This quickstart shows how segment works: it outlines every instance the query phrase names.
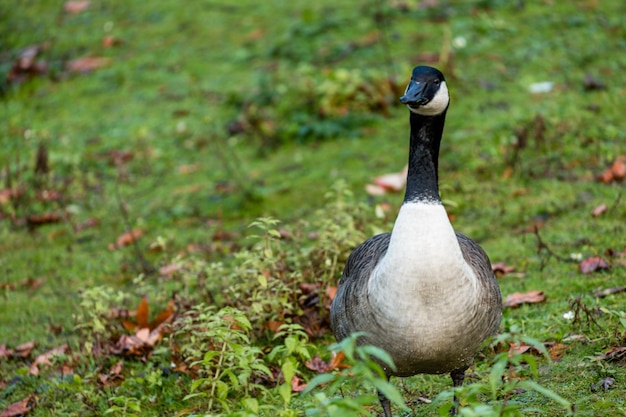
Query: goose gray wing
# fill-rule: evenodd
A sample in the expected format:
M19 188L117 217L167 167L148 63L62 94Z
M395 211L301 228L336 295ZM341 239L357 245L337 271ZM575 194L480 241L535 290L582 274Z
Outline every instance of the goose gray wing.
M379 261L385 254L389 245L391 233L384 233L372 237L356 248L350 255L347 261L334 299L331 305L331 328L338 342L354 332L364 330L356 328L354 318L361 316L366 313L368 307L363 305L367 302L367 284L372 273Z
M484 250L476 243L465 235L457 232L456 234L464 259L468 263L475 273L478 279L480 295L479 305L485 314L490 323L487 327L492 331L484 336L486 337L496 332L500 324L503 306L500 290L488 256Z

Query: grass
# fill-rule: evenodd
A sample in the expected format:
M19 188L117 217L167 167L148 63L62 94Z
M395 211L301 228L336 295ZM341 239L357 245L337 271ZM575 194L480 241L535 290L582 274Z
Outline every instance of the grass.
M242 2L232 5L210 2L137 4L112 0L92 3L77 15L64 12L57 1L24 2L16 7L2 6L0 70L7 75L21 50L37 43L48 70L20 83L4 81L0 155L3 188L20 189L21 195L0 204L0 258L2 299L0 341L11 347L35 339L35 353L28 359L0 358L0 410L34 392L41 401L31 415L98 415L108 410L115 415L193 414L203 409L199 397L184 401L198 375L162 372L173 355L160 343L146 363L126 357L123 383L88 386L117 361L117 356L87 356L84 343L94 336L112 338L118 332L110 322L107 332L77 330L76 325L94 324L80 305L90 293L105 306L134 310L145 293L154 312L164 308L173 291L178 293L181 311L212 299L252 312L263 294L239 281L242 259L260 271L269 270L285 280L332 283L339 277L342 261L359 239L390 227L402 196L369 197L362 188L375 175L401 170L406 160L408 130L406 110L395 103L413 65L424 63L442 67L453 94L440 159L441 186L456 228L480 242L492 259L517 268L499 281L504 295L542 289L548 301L506 310L502 327L505 333L516 327L537 340L567 343L569 349L557 363L540 362L537 382L576 404L577 415L624 415L624 364L595 358L610 347L624 346L625 330L616 315L596 310L624 311L624 292L598 299L590 291L623 285L626 274L622 258L606 256L606 250L623 251L623 183L603 184L596 179L625 150L622 123L626 92L621 75L626 65L622 2L437 2L429 8L412 1L353 5L331 2ZM283 240L275 258L261 259L247 226L259 216L274 216L293 238ZM36 377L27 373L34 356L68 341L73 351L58 361L74 369L69 379L49 370ZM147 274L133 245L112 251L107 248L130 227L145 231L136 246L152 267L168 266L178 257L185 266L174 279L162 274ZM418 376L396 383L406 395L433 398L450 384L442 377ZM611 270L582 275L569 255L602 256L613 264ZM576 325L562 317L578 295L600 325ZM514 397L543 415L564 413L554 402L529 392ZM85 56L108 57L108 65L83 74L67 70L68 61ZM344 203L361 207L361 212L328 203L324 196L342 180L353 195ZM285 321L295 320L299 293L295 288L280 307ZM43 213L62 213L61 222L28 227L25 218ZM248 334L251 350L281 343L256 330ZM308 341L305 349L324 356L332 338L328 335ZM47 150L49 174L35 174L35 157L40 144ZM488 355L479 357L470 382L484 381L489 371ZM590 391L589 386L610 375L617 382L607 390ZM300 413L312 399L295 395L288 406ZM532 94L529 86L546 81L554 83L550 92ZM268 392L265 405L281 409L285 398ZM412 405L414 415L433 414L433 405ZM374 207L385 202L393 207L380 219ZM335 229L326 220L355 227L354 233ZM61 199L42 199L43 190L58 190ZM236 282L241 299L230 298L226 289ZM77 231L75 227L95 218L99 225ZM539 236L549 249L542 248L531 227L540 222ZM301 377L313 377L296 355ZM599 217L589 214L602 203L609 208ZM108 35L120 42L113 47L102 45ZM339 262L331 277L326 260ZM222 274L209 272L221 261ZM282 370L286 358L271 365ZM130 160L115 163L121 152Z

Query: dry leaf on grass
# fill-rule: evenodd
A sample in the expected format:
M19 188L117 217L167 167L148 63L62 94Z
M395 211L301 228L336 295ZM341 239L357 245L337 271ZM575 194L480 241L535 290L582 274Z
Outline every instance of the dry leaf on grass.
M55 212L47 212L49 213L38 214L34 214L27 216L26 220L28 225L32 227L61 222L64 219L61 215Z
M279 329L284 323L284 321L272 320L268 320L264 325L263 327L271 332L275 334L278 333Z
M333 355L331 359L328 363L326 362L317 355L316 355L310 360L305 363L305 366L309 369L315 371L319 373L324 373L329 372L335 369L343 369L350 368L350 366L343 363L345 358L345 354L341 351L337 353L333 352Z
M107 35L109 36L105 36L102 40L102 44L104 48L109 48L121 45L123 42L122 40L113 36Z
M615 181L619 181L623 180L626 176L626 155L623 155L616 158L611 167L605 170L598 178L599 181L607 184Z
M64 4L63 9L66 12L72 14L77 14L84 11L89 7L90 3L90 1L86 0L69 0Z
M552 342L548 344L545 345L547 346L549 355L553 362L554 361L559 361L563 356L569 347L568 345L562 343Z
M83 58L78 58L68 61L66 65L67 70L73 73L88 73L107 66L110 64L110 58L104 57L81 57Z
M301 392L305 390L306 388L306 384L301 378L296 375L294 375L291 381L291 385L293 393L294 392Z
M568 348L569 346L561 343L553 342L543 342L543 344L547 349L550 357L552 361L556 361L560 360ZM517 355L518 354L531 353L535 355L540 355L543 353L534 346L528 345L522 342L521 344L511 343L509 350L509 356Z
M324 373L330 371L329 364L319 357L319 355L315 355L314 357L309 360L305 362L305 366L309 369L315 371L319 373Z
M124 379L122 372L123 365L123 361L121 360L114 364L111 368L109 372L105 374L99 374L98 378L101 384L106 387L116 384L121 383Z
M65 354L68 350L68 344L64 344L60 346L52 349L36 357L36 358L29 368L29 374L37 376L40 372L39 365L52 365L51 359L52 357Z
M150 353L154 347L167 331L166 325L173 319L175 311L175 304L174 300L170 300L165 309L158 314L152 321L149 321L149 308L147 299L144 295L141 300L137 309L134 314L135 318L134 322L128 319L130 314L121 317L122 324L128 331L135 332L133 335L122 335L114 344L110 349L110 353L126 356L140 356L144 357Z
M26 415L35 407L36 403L36 396L33 394L31 394L22 400L15 403L9 405L0 415L0 417L9 417L22 416Z
M514 271L515 271L515 267L506 265L504 262L499 262L492 264L492 270L497 277L502 277Z
M366 191L368 194L377 196L385 194L389 192L398 192L404 190L406 183L408 167L405 167L401 172L385 174L374 178L373 183L366 185Z
M125 246L131 245L144 234L143 230L139 229L133 229L135 230L128 231L119 236L114 244L109 244L109 250L115 250Z
M612 347L602 354L595 358L599 360L616 361L626 360L626 346L619 347Z
M175 273L182 269L185 266L181 263L179 262L175 262L170 264L161 266L159 269L159 274L164 277L168 278L172 277Z
M337 287L335 286L327 286L326 290L326 294L327 298L331 301L334 300L337 291Z
M146 328L150 330L153 330L162 324L171 320L175 311L175 303L173 299L169 301L165 309L158 313L156 317L151 321L149 321L149 308L146 296L143 296L137 309L134 313L135 320L134 322L129 319L132 313L128 312L125 314L121 314L116 317L121 318L122 324L127 330L131 332L140 329Z
M81 223L77 224L73 227L75 232L79 232L89 228L97 227L99 224L99 220L96 218L92 218L94 217L88 219Z
M592 214L593 217L597 217L601 215L607 211L607 205L605 204L601 204L593 209L591 214Z
M600 270L605 270L610 268L610 266L605 260L598 256L595 256L582 260L579 265L579 269L581 273L586 274Z
M31 353L35 346L35 340L30 341L17 346L13 349L7 348L6 344L0 345L0 358L4 357L9 359L12 358L25 358L29 357Z
M146 328L141 328L133 335L122 335L115 344L115 345L110 348L111 353L124 356L137 356L146 357L151 352L158 341L160 341L163 335L164 327L164 323L153 330Z
M537 290L533 290L525 293L516 292L508 295L504 302L504 307L515 307L519 306L523 304L540 303L546 300L546 298L542 291Z
M40 54L44 50L44 46L40 45L31 45L20 52L19 56L14 62L9 72L6 77L6 81L17 83L23 82L32 77L46 73L48 69L48 65L45 61L38 59Z
M366 193L372 196L381 196L386 194L388 192L384 188L377 185L371 184L366 184L365 189Z

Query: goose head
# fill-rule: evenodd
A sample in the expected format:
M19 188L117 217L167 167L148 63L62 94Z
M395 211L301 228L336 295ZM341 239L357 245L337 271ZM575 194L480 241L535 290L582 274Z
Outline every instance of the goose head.
M413 70L410 82L406 88L404 95L399 100L408 107L411 112L423 116L436 116L444 113L447 109L450 101L447 87L444 76L440 71L434 68L426 66L417 66Z

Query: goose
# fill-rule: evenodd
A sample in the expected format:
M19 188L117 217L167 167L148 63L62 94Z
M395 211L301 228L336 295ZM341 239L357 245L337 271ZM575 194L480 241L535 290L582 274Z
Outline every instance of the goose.
M465 235L455 232L440 198L438 187L438 157L445 119L450 100L444 75L437 69L425 65L413 68L411 79L400 101L408 107L410 118L410 136L409 159L405 196L391 232L380 234L370 238L355 249L348 258L331 307L331 328L338 342L355 332L364 332L356 341L361 345L374 345L386 351L395 363L395 370L381 364L387 377L406 377L422 373L433 374L450 373L454 387L462 385L467 370L485 339L497 331L502 317L502 302L500 290L487 255L481 247ZM390 401L379 391L379 397L385 417L391 417ZM455 399L452 414L456 413L459 402Z

